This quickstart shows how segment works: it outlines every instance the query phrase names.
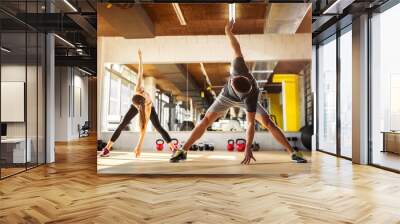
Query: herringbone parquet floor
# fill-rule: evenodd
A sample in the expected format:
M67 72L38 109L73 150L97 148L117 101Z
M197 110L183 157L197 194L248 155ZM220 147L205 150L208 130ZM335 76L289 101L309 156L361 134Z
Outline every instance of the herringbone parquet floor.
M43 166L4 180L0 182L0 223L165 223L315 223L368 223L375 224L400 223L400 175L381 170L373 167L353 165L348 161L320 153L314 153L313 157L312 172L304 174L273 176L153 176L97 176L96 171L96 155L94 138L88 138L83 141L57 145L57 162L51 165Z

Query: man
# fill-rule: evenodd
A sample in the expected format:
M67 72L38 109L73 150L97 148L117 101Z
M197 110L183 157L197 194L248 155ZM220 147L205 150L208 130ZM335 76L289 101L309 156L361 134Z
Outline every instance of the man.
M255 78L250 74L243 57L238 41L232 32L233 26L232 20L225 27L225 33L234 54L234 58L231 64L231 70L230 79L214 102L207 111L205 116L194 129L182 148L178 150L170 160L170 162L178 162L186 159L187 152L192 144L202 136L206 130L212 123L226 112L230 107L241 107L246 109L246 118L247 122L245 158L243 159L242 164L250 164L252 159L256 161L253 155L251 145L252 145L255 131L255 122L256 120L269 130L273 136L286 150L290 154L292 159L300 163L308 162L303 157L302 152L295 152L280 129L272 122L268 114L258 101L259 91Z

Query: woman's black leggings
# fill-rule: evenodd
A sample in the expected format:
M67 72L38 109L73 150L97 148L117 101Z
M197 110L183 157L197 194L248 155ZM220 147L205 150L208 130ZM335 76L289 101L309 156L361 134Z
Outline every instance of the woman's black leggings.
M128 111L125 115L122 121L111 137L111 142L115 142L120 135L122 130L123 129L127 126L132 119L133 118L137 115L138 111L135 106L131 105L129 110ZM159 121L158 116L156 112L154 107L152 107L151 112L150 119L155 129L161 134L163 139L168 143L171 142L171 138L167 132L161 125Z

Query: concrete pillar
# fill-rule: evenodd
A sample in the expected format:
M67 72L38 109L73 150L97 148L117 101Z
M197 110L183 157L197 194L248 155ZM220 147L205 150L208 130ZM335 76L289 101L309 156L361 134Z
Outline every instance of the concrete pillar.
M353 97L352 102L352 159L354 163L361 164L368 164L368 15L363 15L353 20L352 29L352 70L353 74L352 83L352 93Z
M144 80L144 87L145 91L149 94L151 98L153 103L157 102L156 101L156 79L153 77L145 77ZM147 126L147 131L154 131L154 129L150 121ZM163 109L162 107L161 109Z
M104 44L103 37L98 37L97 40L97 52L98 50L97 59L97 111L97 139L101 139L101 130L105 130L105 124L106 118L105 116L106 106L104 103L103 97L104 93L103 82L105 68L103 57L104 53L103 48L104 50Z
M49 33L46 37L46 63L47 61L46 70L46 163L50 163L55 162L55 146L54 142L55 132L55 45L54 34Z
M316 84L317 78L316 79L317 71L317 49L315 45L313 45L312 48L312 60L311 79L311 90L313 98L312 97L313 103L313 126L312 145L312 150L316 150L316 139L317 141L316 134L317 124L316 115L318 110L317 109L316 97L317 87L317 82Z

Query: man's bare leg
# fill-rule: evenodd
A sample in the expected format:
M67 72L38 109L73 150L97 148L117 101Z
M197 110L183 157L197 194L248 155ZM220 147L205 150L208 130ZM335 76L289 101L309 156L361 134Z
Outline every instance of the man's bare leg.
M183 147L183 150L188 151L191 146L202 136L209 126L211 126L214 121L218 119L221 115L221 113L211 112L207 112L205 116L196 126L192 131L190 136L188 140L185 143Z
M268 115L264 115L256 113L256 120L263 125L263 127L267 128L271 133L276 140L282 145L289 154L292 154L294 151L292 147L287 140L285 136L279 127L276 126L274 122L272 122L272 121Z

